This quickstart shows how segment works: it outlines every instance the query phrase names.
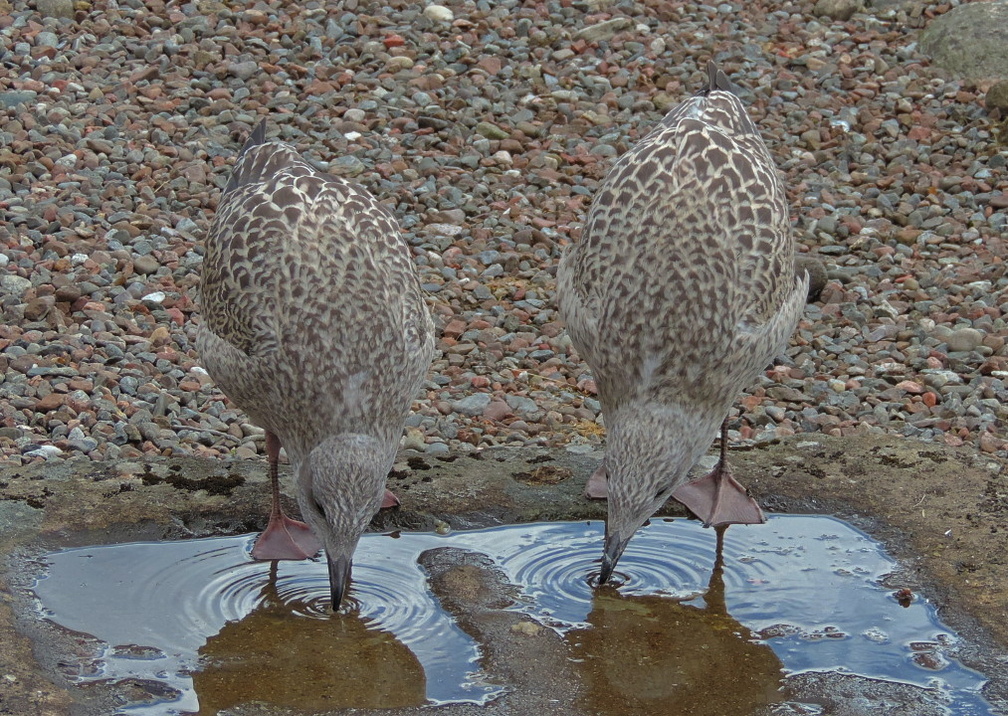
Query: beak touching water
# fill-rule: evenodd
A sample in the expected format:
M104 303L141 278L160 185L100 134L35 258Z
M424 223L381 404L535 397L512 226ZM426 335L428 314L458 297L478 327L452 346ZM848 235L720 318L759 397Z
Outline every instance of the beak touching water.
M610 578L615 567L627 544L629 539L624 540L618 532L610 532L607 527L605 538L604 548L599 579L599 586L606 584Z
M351 559L346 557L340 557L334 558L326 554L327 559L331 597L331 608L333 612L337 611L341 605L343 596L350 582L352 563Z

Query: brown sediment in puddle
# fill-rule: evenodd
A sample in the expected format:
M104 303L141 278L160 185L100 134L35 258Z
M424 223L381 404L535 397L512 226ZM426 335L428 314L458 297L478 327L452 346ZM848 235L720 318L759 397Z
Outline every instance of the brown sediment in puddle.
M455 711L494 699L515 709L561 699L573 713L610 715L624 713L762 714L788 693L787 671L860 673L878 682L947 694L953 708L985 709L977 693L983 678L955 661L955 639L923 602L904 607L877 580L894 566L868 537L832 517L777 515L765 525L715 532L688 520L657 519L636 536L621 560L621 589L590 587L602 538L601 522L536 523L440 535L425 533L365 536L359 543L348 612L329 615L324 562L257 563L249 559L250 537L84 547L44 554L47 567L34 589L53 628L68 643L91 643L86 655L71 645L59 659L65 673L94 695L92 713L101 713L96 698L125 704L138 715L209 713L254 705L308 714L345 708L406 710L427 702Z
M199 650L201 667L192 674L193 690L199 695L199 715L208 716L238 705L257 701L306 713L348 708L394 708L426 704L426 680L423 668L413 653L390 633L371 627L368 621L351 612L308 617L313 605L282 600L276 590L276 567L275 562L260 604L242 619L229 622Z
M749 630L726 611L723 556L720 547L703 605L687 604L666 597L621 595L614 587L595 591L587 628L570 631L565 635L583 688L577 701L588 712L608 716L632 714L687 713L691 716L718 716L753 713L757 709L785 700L782 693L783 665L767 642L757 641Z

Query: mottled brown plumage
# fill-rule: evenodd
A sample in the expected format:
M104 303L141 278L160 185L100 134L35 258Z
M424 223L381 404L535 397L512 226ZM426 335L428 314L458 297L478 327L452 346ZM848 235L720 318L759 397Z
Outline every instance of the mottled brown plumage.
M298 499L302 514L327 551L335 609L339 605L356 542L382 501L387 472L392 465L410 405L420 388L433 356L433 328L409 250L392 215L363 188L312 169L289 144L265 141L265 125L260 125L242 150L208 235L201 284L203 321L196 341L206 369L228 397L287 449L298 484ZM265 549L262 556L276 558L276 551Z
M608 477L609 514L602 576L604 582L635 530L686 482L689 469L710 446L735 397L785 345L804 307L807 278L796 277L784 187L767 150L724 74L711 65L709 87L675 107L662 122L616 163L592 203L582 239L568 248L561 261L558 276L558 303L573 343L594 373L608 433L604 464Z

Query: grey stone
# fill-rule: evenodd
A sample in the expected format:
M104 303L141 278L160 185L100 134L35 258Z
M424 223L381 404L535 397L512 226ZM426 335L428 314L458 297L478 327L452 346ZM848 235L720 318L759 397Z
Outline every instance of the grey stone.
M479 122L475 127L475 132L480 135L488 139L500 140L508 138L510 134L509 132L489 122Z
M816 16L825 17L829 17L833 19L844 21L848 20L852 15L863 7L861 0L818 0L813 8L813 12Z
M988 111L995 109L1000 109L1003 117L1008 111L1008 79L997 82L991 86L985 96L985 105Z
M530 417L539 413L540 409L537 403L528 397L510 394L506 394L505 399L509 407L518 414L524 417Z
M1008 0L993 0L992 2L968 3L955 8L931 21L921 35L920 48L924 54L930 56L935 65L963 77L974 79L995 77L1004 79L1008 77Z
M30 90L11 90L13 91L0 92L0 106L10 109L14 108L22 104L26 104L34 101L37 96L37 92Z
M633 22L630 18L624 17L616 17L608 20L585 27L574 34L575 39L582 39L588 42L596 42L609 39L619 32L632 26Z
M63 18L74 18L74 9L73 0L36 0L35 6L38 12L44 17Z
M7 274L0 277L0 289L5 293L21 296L31 287L32 283L29 279L11 274Z
M978 330L971 328L962 328L953 331L948 335L946 342L950 351L970 351L975 349L980 346L984 338L984 334Z
M482 415L485 408L489 405L491 398L490 393L476 393L451 403L452 410L457 413L472 417Z
M156 273L160 266L159 262L153 255L147 254L149 255L139 256L134 260L134 268L137 273L146 275Z
M259 63L251 60L231 63L228 67L228 73L240 80L248 80L260 71Z
M364 163L354 155L346 155L337 158L329 164L328 171L338 176L349 177L357 176L365 171L366 167Z
M35 38L35 45L38 47L57 47L59 38L55 33L46 31L38 33Z

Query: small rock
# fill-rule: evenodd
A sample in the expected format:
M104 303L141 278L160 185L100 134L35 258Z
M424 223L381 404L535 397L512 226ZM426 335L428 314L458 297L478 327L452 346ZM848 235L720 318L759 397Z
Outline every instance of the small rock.
M420 452L424 451L426 444L424 433L420 429L411 427L407 429L402 445L402 449L413 450Z
M540 408L536 401L524 396L514 395L508 394L505 399L509 407L517 413L525 417L529 417L535 415L540 412Z
M351 155L345 155L337 158L329 164L328 171L333 174L344 177L354 177L359 175L367 169L365 165L358 157Z
M807 299L810 302L816 301L819 297L823 289L827 282L827 274L823 262L813 256L805 254L800 254L795 256L795 273L800 276L803 271L807 272L809 276L809 283Z
M158 326L150 335L150 341L153 347L157 348L165 345L171 341L171 335L169 329L165 326Z
M430 20L436 22L452 22L454 19L454 14L451 9L441 5L432 4L427 6L423 11L424 16Z
M511 625L511 632L525 636L535 636L542 632L542 627L534 621L523 620Z
M972 351L982 344L984 337L984 333L972 328L961 328L950 333L946 339L946 342L950 351Z
M71 430L68 438L68 442L70 446L84 453L90 453L98 447L98 441L86 435L79 426Z
M35 47L57 47L59 38L55 33L44 31L38 33L35 37Z
M73 0L36 0L35 6L37 10L43 17L62 18L74 18L74 5Z
M37 321L43 319L52 307L52 299L48 297L30 299L26 304L24 310L24 316L27 321Z
M482 416L489 420L500 421L513 413L510 407L504 400L492 400L482 412Z
M1005 447L1005 441L995 436L992 433L984 431L980 436L979 441L979 446L982 451L988 453L993 453Z
M240 80L244 81L249 79L256 75L260 70L259 64L251 60L246 61L234 62L228 65L228 73Z
M475 127L475 132L480 135L488 139L497 140L507 139L510 135L507 131L489 122L481 121Z
M836 20L846 21L856 12L862 8L862 4L861 0L818 0L813 8L813 12L816 16L823 17L829 17Z
M1008 112L1008 80L1001 80L990 87L985 96L984 102L988 111L995 109L999 109L1002 113L1003 118Z
M50 393L37 401L35 405L35 411L39 413L45 413L55 410L63 405L65 400L65 394L59 393Z
M459 400L451 402L452 411L471 417L482 415L484 411L491 402L491 396L487 393L475 393Z
M24 294L27 289L31 287L32 283L29 279L12 274L5 274L0 279L0 289L5 293L19 296Z
M63 450L56 446L52 445L44 445L40 446L36 445L23 454L29 457L41 457L47 459L59 456L63 454Z
M76 284L69 284L57 288L55 292L55 297L57 301L73 303L81 297L82 293L81 288Z
M148 255L139 256L134 259L134 270L138 273L145 275L156 273L160 266L159 261L152 255L148 254Z
M585 27L575 33L574 38L582 40L591 43L609 39L619 32L632 26L633 22L630 18L624 17L617 17Z

